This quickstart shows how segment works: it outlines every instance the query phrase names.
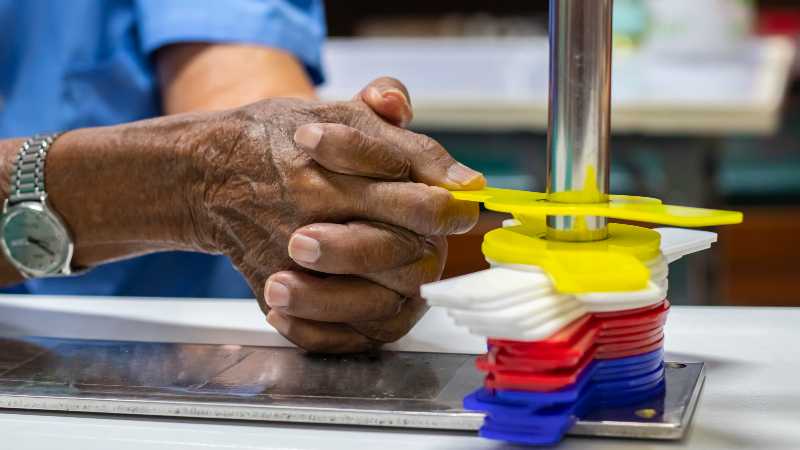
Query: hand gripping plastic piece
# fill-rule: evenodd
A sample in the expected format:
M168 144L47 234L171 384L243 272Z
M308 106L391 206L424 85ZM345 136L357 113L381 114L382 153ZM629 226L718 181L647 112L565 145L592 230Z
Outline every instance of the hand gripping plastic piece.
M622 292L646 289L649 274L642 263L655 257L660 241L660 234L644 228L615 224L609 225L609 239L591 242L571 242L547 240L543 217L548 216L585 216L589 215L693 227L740 223L743 215L738 212L722 211L662 205L659 200L641 197L611 196L609 203L595 204L584 204L547 202L546 194L488 188L480 191L453 191L454 199L483 202L488 209L511 213L521 225L494 230L485 236L483 251L486 257L499 262L543 267L554 279L555 286L561 293Z
M483 388L464 399L465 409L486 412L487 416L479 434L484 437L527 444L551 444L560 440L573 424L595 407L611 407L629 405L652 399L659 396L665 389L662 349L635 357L596 362L587 369L574 384L552 392L526 392Z

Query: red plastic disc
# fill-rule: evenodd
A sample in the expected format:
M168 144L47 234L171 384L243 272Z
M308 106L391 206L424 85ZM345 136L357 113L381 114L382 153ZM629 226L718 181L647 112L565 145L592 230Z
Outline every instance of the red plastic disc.
M666 300L652 307L639 309L637 313L632 315L630 310L612 315L605 313L603 318L599 318L594 314L585 316L569 325L547 340L535 342L528 342L490 339L489 343L492 347L501 349L507 353L527 355L531 356L544 354L563 353L581 354L588 350L594 344L597 339L608 339L614 336L633 335L653 330L664 325L670 306Z
M663 346L663 337L658 341L642 347L615 351L602 354L591 352L576 366L568 369L560 369L537 373L500 370L490 370L484 382L486 387L496 389L531 391L547 391L558 390L576 382L581 373L596 359L617 359L640 355L654 351ZM478 368L485 371L488 367L485 360L479 359Z
M647 348L663 340L663 328L658 328L655 333L650 332L624 336L624 339L610 340L604 343L595 343L589 347L558 352L529 354L509 353L498 347L494 347L486 354L479 358L478 369L485 371L500 371L534 373L544 373L556 370L569 370L581 364L588 356L592 356L596 359L612 359L618 356L607 356L611 355L624 354L631 356L648 352Z
M575 321L547 340L536 342L525 342L490 339L490 352L479 357L477 364L479 370L489 372L484 385L490 388L545 391L559 389L575 382L580 374L595 360L625 358L651 352L663 346L663 328L670 306L669 301L665 300L655 305L640 309L611 313L589 314Z

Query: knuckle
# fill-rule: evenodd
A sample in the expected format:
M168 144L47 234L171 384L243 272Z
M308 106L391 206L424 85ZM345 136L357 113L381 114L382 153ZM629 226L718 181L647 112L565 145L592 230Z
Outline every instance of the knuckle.
M390 301L385 302L382 309L385 314L383 318L388 320L397 317L401 313L403 306L405 302L405 297L399 294L400 293L393 292L393 295Z
M357 129L364 129L374 125L375 116L373 111L366 103L359 101L352 102L348 102L343 105L344 109L341 113L344 120L343 123Z
M425 248L425 236L397 227L387 227L387 231L390 235L395 247L408 255L406 263L408 263L419 260L423 256Z
M336 187L331 178L336 175L332 173L324 170L320 170L317 167L307 170L297 176L287 180L291 194L287 207L290 205L305 214L312 217L323 217L333 207L332 201L335 197L335 193Z
M426 154L438 153L438 149L442 148L440 144L432 138L428 136L421 134L416 134L421 153Z
M383 139L369 136L357 130L354 130L359 137L358 144L359 156L367 167L365 169L370 172L377 174L381 174L392 179L408 179L411 168L411 164L402 154L398 149Z
M458 213L456 216L458 220L454 222L449 234L465 233L474 227L478 220L480 213L480 207L478 203L454 200L454 207L458 209Z
M397 149L382 140L381 142L384 145L376 144L376 150L377 154L375 160L376 164L385 175L394 180L408 180L411 172L411 162Z
M417 217L419 221L420 234L429 235L433 235L444 234L447 228L447 223L450 219L451 211L450 204L452 201L452 194L442 188L431 187L424 198L416 205L418 213Z
M329 123L347 123L354 119L359 113L353 102L317 102L310 108L310 112L316 120L316 122Z
M444 249L433 244L427 245L423 255L417 262L409 266L405 276L402 278L404 282L402 287L400 288L404 295L414 298L419 296L421 286L425 284L437 281L440 279L446 260L446 244L444 244Z
M409 267L396 289L406 297L414 297L419 296L421 285L434 281L438 278L438 273L434 274L435 270L431 270L431 265L427 260L427 255L421 260Z
M365 159L371 161L382 152L379 143L375 140L358 130L353 128L349 128L351 129L349 141L356 150L355 157L363 160Z
M226 118L228 123L235 124L240 127L255 130L264 130L262 125L266 115L263 112L262 104L264 101L258 103L233 110L228 113Z
M446 177L449 169L456 163L455 159L451 156L443 146L435 140L425 135L417 135L418 145L419 150L418 152L421 163L419 172L437 173L442 177Z
M425 135L417 135L419 138L420 153L426 157L428 165L435 166L441 165L444 162L448 162L452 158L442 145L432 138Z
M460 201L455 199L450 192L442 188L434 188L437 193L432 197L430 214L431 226L428 235L442 235L455 234L467 231L476 223L479 213L479 207L476 203Z
M446 259L448 251L448 241L446 236L430 236L425 238L425 243L431 255L431 257L438 261L443 265Z
M372 301L365 304L361 303L362 314L363 320L388 320L397 316L402 309L404 297L397 293L386 289L385 292L378 293L375 297L376 301Z
M403 157L398 157L395 163L397 167L390 168L390 172L396 174L398 179L407 180L409 179L411 170L411 164L408 159Z

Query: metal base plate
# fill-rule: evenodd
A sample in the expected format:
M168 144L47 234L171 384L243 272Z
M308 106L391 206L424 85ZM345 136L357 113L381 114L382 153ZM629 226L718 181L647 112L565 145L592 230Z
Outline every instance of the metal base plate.
M379 351L372 354L344 355L312 355L298 349L242 346L71 340L36 338L0 339L0 407L22 409L183 417L461 430L477 430L482 424L484 414L462 410L461 399L482 385L483 374L475 369L475 355ZM669 439L680 439L688 428L705 375L703 364L666 363L666 393L658 398L631 407L596 410L573 427L569 434L581 435Z

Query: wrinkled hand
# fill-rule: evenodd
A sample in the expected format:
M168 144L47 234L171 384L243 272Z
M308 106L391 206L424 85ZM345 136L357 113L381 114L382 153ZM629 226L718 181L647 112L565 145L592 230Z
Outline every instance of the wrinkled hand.
M191 215L188 235L204 251L226 253L247 279L270 323L289 340L308 350L322 352L356 352L399 339L422 317L428 306L419 296L419 285L439 280L447 253L446 235L470 230L478 218L477 204L455 200L448 190L479 189L486 183L481 175L458 163L433 139L399 128L411 121L407 90L396 80L383 78L373 82L350 102L313 102L289 99L267 100L205 120L205 132L182 143L194 158L195 175L186 194Z

